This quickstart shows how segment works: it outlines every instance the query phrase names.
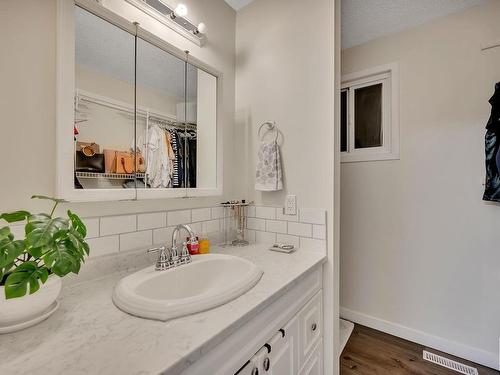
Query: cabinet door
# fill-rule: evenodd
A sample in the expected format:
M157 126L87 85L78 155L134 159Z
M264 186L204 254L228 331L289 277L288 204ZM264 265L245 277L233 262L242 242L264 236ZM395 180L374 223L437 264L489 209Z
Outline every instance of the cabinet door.
M299 362L299 366L301 369L313 351L322 336L322 291L320 290L306 305L299 314L300 336Z
M299 375L323 375L323 343L321 339L314 348L309 358L302 369Z
M279 332L277 339L270 341L271 351L269 358L269 370L264 374L275 375L287 375L298 374L298 352L299 322L297 317L295 317L283 328L285 335L283 338Z

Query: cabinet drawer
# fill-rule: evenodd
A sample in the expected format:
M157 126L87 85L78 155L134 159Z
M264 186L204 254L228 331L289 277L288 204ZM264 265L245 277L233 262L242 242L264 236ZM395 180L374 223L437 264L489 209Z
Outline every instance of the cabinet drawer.
M322 290L321 290L315 294L299 313L300 340L299 349L299 368L301 368L308 359L322 336L323 323L322 310Z

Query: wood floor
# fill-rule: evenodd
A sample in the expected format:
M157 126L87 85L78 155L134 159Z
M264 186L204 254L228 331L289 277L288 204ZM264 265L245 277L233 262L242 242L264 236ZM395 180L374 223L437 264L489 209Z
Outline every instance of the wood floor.
M363 326L356 325L352 334L341 356L340 369L340 375L457 375L459 373L423 360L421 352L425 349L429 351L477 368L480 375L498 375L500 372L474 364L469 362L437 351Z

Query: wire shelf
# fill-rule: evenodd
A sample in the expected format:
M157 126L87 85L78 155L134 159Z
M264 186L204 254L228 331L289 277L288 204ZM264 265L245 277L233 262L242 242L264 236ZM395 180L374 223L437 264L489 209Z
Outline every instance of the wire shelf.
M146 177L146 173L128 174L105 173L83 172L75 172L77 178L101 179L123 180L127 180L137 178L142 179Z

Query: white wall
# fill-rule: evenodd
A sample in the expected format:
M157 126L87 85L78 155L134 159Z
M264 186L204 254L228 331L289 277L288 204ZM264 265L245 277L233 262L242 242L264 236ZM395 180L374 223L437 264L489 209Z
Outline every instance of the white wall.
M432 22L420 27L343 51L342 64L344 74L395 61L400 63L400 100L401 160L395 161L348 163L341 166L341 304L345 315L423 342L488 365L497 367L500 330L500 250L500 206L482 202L484 170L484 128L490 112L488 101L493 92L494 84L500 80L500 48L481 53L480 44L500 39L500 2L492 1L485 5Z
M315 2L315 6L307 9L308 17L299 18L305 10L303 1L274 0L270 1L257 0L244 8L237 14L237 48L236 111L237 131L246 141L243 148L238 153L246 167L244 179L244 187L249 197L266 204L284 205L285 194L296 194L301 207L324 208L332 194L333 168L332 163L333 151L333 61L334 57L333 22L333 0L322 0ZM254 188L256 159L258 144L257 132L259 125L266 121L275 121L282 134L282 158L285 186L282 192L256 192ZM271 139L275 134L269 134L267 139Z
M328 249L328 262L325 266L325 374L339 373L335 346L338 340L338 316L334 277L339 276L332 271L336 268L334 228L332 219L334 215L334 66L335 42L334 33L336 29L333 0L316 0L313 7L306 7L302 0L256 0L237 13L236 31L237 70L236 81L236 150L235 154L242 169L236 176L246 197L266 205L284 206L285 194L296 194L299 207L327 209ZM254 191L256 158L258 145L257 132L260 124L266 121L275 121L281 132L284 179L284 190L280 192L258 192Z
M84 142L95 142L100 145L101 150L110 149L127 151L133 144L134 134L134 118L133 114L122 112L95 104L82 101L80 110L85 114L80 116L88 120L77 125L79 133L77 140ZM133 108L133 101L134 86L129 83L81 66L77 64L75 77L76 89L100 96L126 104L129 108ZM137 91L138 106L152 110L175 118L177 103L184 99L168 96L161 92L148 87L138 86ZM144 117L138 117L138 125L137 129L138 137L145 136L146 128L146 121Z
M0 196L0 212L21 209L43 210L47 206L41 202L30 201L29 197L34 194L55 195L55 133L56 114L55 109L56 59L56 0L25 0L2 2L0 9L3 31L0 36L2 55L9 57L0 59L0 69L2 73L2 89L0 93L0 110L2 117L0 136L2 143L0 155L4 163ZM191 19L205 22L209 28L207 45L201 48L171 30L144 16L135 8L120 0L106 0L105 5L127 18L140 21L142 27L155 33L182 50L189 49L192 55L223 73L222 104L219 112L224 141L223 152L227 155L233 154L235 78L235 12L222 0L186 0ZM210 198L157 200L133 202L108 202L72 204L71 208L84 216L96 216L134 212L142 212L191 207L216 205L223 197ZM231 156L224 159L224 197L231 198L237 193L232 176L236 166Z
M210 74L198 68L197 81L197 150L196 156L197 160L197 187L202 188L215 188L217 185L217 172L216 168L217 156L216 148L217 142L217 131L216 127L217 115L217 87L216 78Z

